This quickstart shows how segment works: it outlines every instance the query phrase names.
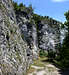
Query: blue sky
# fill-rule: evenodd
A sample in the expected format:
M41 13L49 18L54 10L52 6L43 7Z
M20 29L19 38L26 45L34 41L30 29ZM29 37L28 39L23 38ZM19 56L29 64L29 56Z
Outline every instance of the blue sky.
M64 12L65 13L68 9L69 11L69 0L15 0L13 1L18 2L18 4L23 2L23 5L24 3L27 7L29 4L33 4L32 5L34 9L34 12L40 15L47 16L49 16L57 20L64 22L65 20Z

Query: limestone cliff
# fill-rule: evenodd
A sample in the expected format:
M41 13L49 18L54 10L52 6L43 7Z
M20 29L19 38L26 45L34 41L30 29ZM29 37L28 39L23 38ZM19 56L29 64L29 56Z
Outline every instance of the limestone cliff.
M28 49L27 45L23 40L21 37L21 34L19 28L16 23L16 20L15 15L13 10L12 1L10 0L0 0L0 75L24 75L26 72L27 67L29 62L28 61L26 51Z
M39 42L39 48L46 50L51 50L56 52L58 49L59 44L60 46L60 23L56 22L58 21L50 22L49 20L49 22L46 20L42 20L38 25L38 33L39 37L38 35L39 40L38 38Z
M30 50L27 51L29 56L30 56L32 52L34 54L32 55L38 56L38 48L44 50L51 50L56 52L58 49L58 47L60 43L60 25L61 23L51 18L49 18L37 15L38 14L34 14L34 12L28 7L24 7L21 3L18 7L20 8L15 9L15 11L17 23L21 31L22 38L26 41L28 45ZM16 7L14 4L14 9Z
M38 54L38 45L37 32L35 21L32 19L32 11L27 14L27 11L23 10L19 10L14 13L16 13L16 17L17 23L21 31L21 33L23 40L25 40L27 43L29 47L29 51L28 49L27 54L29 57L30 55L35 58L37 58ZM27 8L27 10L28 10L28 9Z

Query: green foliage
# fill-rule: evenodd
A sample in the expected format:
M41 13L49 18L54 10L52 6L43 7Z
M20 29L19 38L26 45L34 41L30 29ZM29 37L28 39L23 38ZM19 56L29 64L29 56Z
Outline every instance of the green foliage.
M19 7L22 8L23 7L23 3L19 4Z
M40 50L39 55L40 57L44 57L48 56L48 53L46 51L42 50Z
M69 34L69 10L64 14L66 18L66 22L64 23L67 27L67 29Z
M53 51L51 50L49 51L48 52L48 58L52 58L51 59L55 58L55 54L57 54Z
M24 3L19 4L19 5L15 2L13 2L14 10L16 11L20 10L20 11L25 9L25 5L22 4Z
M20 3L19 5L15 2L13 2L13 4L15 12L19 11L23 11L27 13L27 14L32 13L33 13L33 10L32 5L29 5L27 8L24 4L23 6L23 3Z
M67 36L66 37L64 40L61 51L61 55L62 63L64 63L65 67L69 67L69 64L69 63L66 62L69 62L69 39L69 35ZM68 66L66 66L67 64Z
M68 33L66 35L65 39L63 41L62 48L61 46L60 54L61 64L62 64L64 68L69 68L69 11L65 13L66 19L67 21L63 24L66 26L67 26Z
M33 19L34 19L36 24L38 24L39 21L41 21L41 16L36 14L33 14Z
M20 3L19 6L19 11L23 11L26 10L26 6L24 5L22 4L24 3Z
M19 7L17 3L13 2L14 9L15 11L20 9L19 8Z
M67 21L69 22L69 10L64 14L65 16Z

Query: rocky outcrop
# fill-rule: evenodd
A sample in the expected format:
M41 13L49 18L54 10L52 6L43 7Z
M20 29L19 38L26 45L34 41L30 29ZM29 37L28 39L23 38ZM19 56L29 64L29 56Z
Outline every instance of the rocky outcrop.
M28 48L26 42L24 42L21 36L21 34L19 28L16 23L16 20L15 15L13 10L12 1L10 0L0 0L0 75L24 75L26 72L27 67L29 62L27 61L29 61L27 55L26 50L27 52Z
M32 12L29 12L27 15L27 11L23 10L25 11L22 10L21 12L20 10L15 12L16 13L16 17L17 23L21 31L21 33L23 40L25 40L27 43L29 47L29 50L27 51L27 55L30 56L34 57L32 58L37 58L38 54L38 45L37 32L35 21L32 19ZM26 14L26 15L25 16L25 14Z
M38 33L39 37L38 35L39 40L38 38L39 42L39 48L45 50L51 50L56 52L58 49L58 47L60 43L60 23L58 23L58 22L53 20L51 23L49 20L49 22L45 20L41 21L38 25Z
M16 15L17 23L21 31L22 37L27 43L29 47L29 50L31 51L27 51L28 53L26 54L30 55L33 54L33 56L38 56L38 48L44 50L51 50L56 52L58 49L59 44L60 46L60 25L61 23L53 19L40 16L36 15L31 11L27 13L27 10L30 8L25 7L27 8L25 8L26 10L21 9L23 10L17 10L15 11Z

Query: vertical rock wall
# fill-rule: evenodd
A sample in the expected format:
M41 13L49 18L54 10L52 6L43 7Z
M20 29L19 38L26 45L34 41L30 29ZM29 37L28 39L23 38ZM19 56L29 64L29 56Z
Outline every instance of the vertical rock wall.
M26 73L27 65L28 65L27 58L26 50L28 49L27 45L23 40L21 37L20 31L17 25L16 26L16 21L15 16L12 5L12 1L10 0L0 0L0 75L24 75Z
M45 20L46 21L42 21L38 24L38 28L39 32L38 33L39 37L38 35L39 39L39 48L45 50L51 50L56 52L58 50L58 46L60 43L60 27L59 29L60 25L59 27L60 24L59 23L54 21L54 23L53 23L49 21L49 22Z
M37 32L35 21L31 18L32 16L32 14L31 13L28 14L27 13L24 9L23 11L17 11L15 12L16 14L17 23L21 31L22 38L26 41L29 47L29 50L27 52L28 57L31 56L34 58L37 58L38 54L37 51L38 53L38 45ZM31 15L30 17L29 14Z

